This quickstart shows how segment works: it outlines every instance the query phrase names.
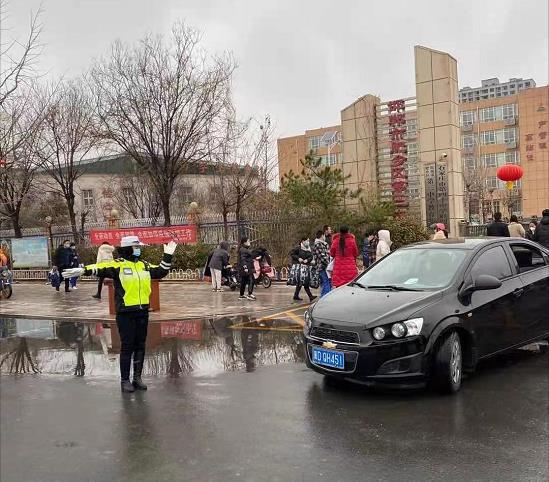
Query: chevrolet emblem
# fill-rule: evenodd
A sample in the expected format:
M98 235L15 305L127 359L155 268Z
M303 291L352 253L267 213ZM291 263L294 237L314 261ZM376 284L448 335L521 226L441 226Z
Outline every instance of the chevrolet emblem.
M337 344L333 343L329 341L324 341L322 345L323 347L329 349L333 349L337 347Z

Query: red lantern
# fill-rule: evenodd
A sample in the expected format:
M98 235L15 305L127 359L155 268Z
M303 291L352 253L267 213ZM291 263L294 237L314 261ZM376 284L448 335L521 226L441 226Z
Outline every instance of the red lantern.
M514 182L522 178L523 174L523 170L521 166L513 164L506 164L506 165L499 167L497 171L497 177L501 180L506 182L506 185L509 190L513 189Z

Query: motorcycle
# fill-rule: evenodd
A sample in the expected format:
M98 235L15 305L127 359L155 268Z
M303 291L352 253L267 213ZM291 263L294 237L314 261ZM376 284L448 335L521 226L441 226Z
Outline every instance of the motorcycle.
M237 271L232 266L228 266L228 267L222 270L222 286L227 286L232 290L230 291L235 291L238 286L239 286L238 275Z
M12 275L10 271L7 267L2 267L4 268L0 268L0 298L9 299L12 295L13 292L12 287Z

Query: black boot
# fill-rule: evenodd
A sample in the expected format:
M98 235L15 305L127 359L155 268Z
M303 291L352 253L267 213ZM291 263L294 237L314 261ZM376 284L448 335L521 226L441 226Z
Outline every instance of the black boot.
M141 378L142 377L137 377L133 379L133 383L132 383L135 390L147 390L147 385L144 384Z
M101 299L101 295L100 294L96 294L91 296L93 297L91 298L100 299Z
M122 392L133 393L135 390L134 385L128 380L122 380L121 383L121 388Z

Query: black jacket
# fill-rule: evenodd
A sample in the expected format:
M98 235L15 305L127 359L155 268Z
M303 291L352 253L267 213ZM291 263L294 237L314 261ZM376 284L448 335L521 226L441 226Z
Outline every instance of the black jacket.
M240 274L252 274L254 271L254 258L252 250L244 246L239 249L238 260L238 267Z
M537 242L547 248L549 248L549 216L543 216L540 222L537 227L533 237L533 240Z
M290 252L290 253L292 264L303 264L310 265L313 258L312 252L301 249L301 247L297 247ZM304 263L300 263L299 258L300 260L300 258L305 261Z
M73 250L70 248L66 248L62 245L56 250L55 259L55 264L60 270L67 269L72 267L73 254Z
M495 221L487 226L487 236L506 237L510 237L509 230L507 224L501 221Z

